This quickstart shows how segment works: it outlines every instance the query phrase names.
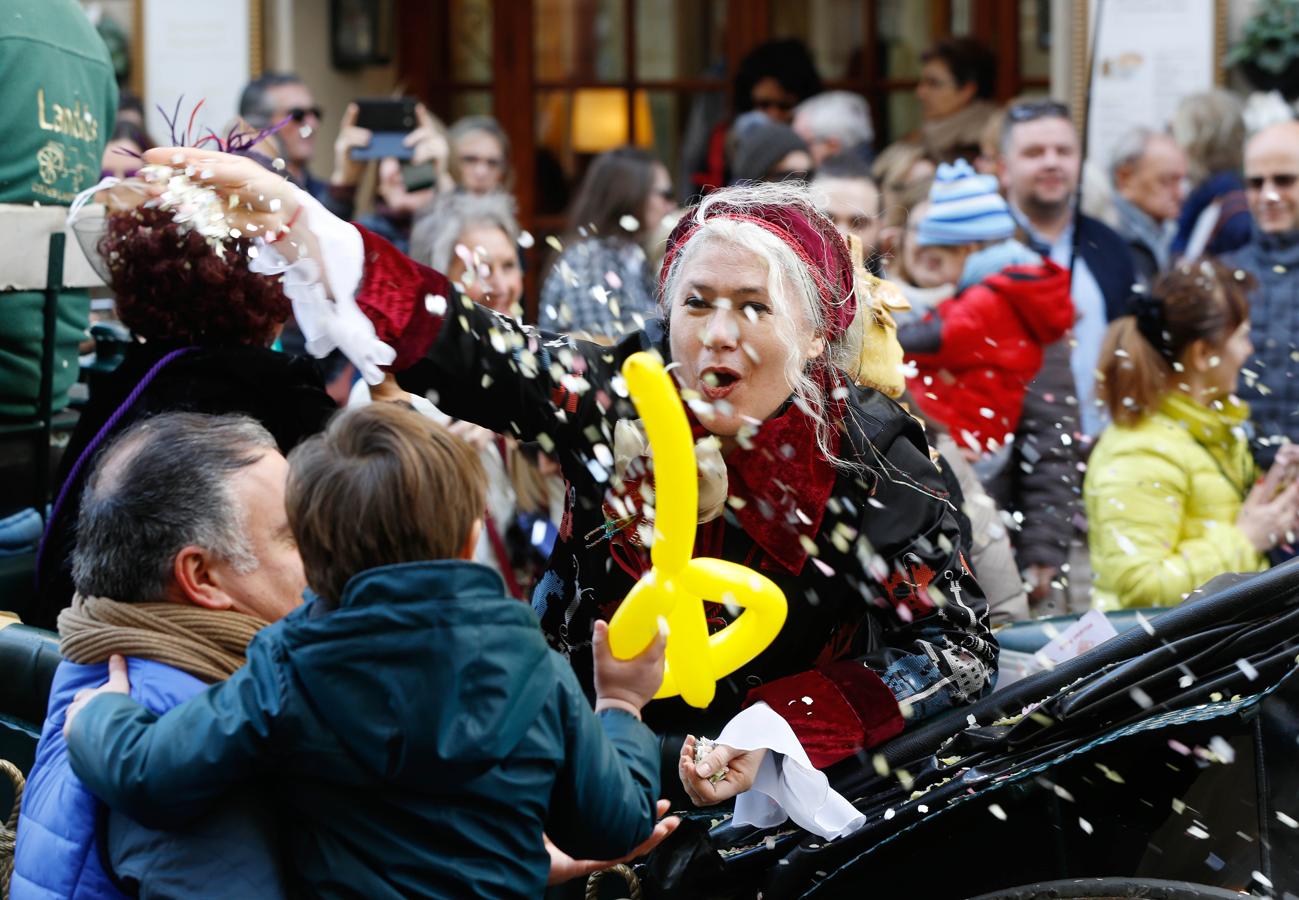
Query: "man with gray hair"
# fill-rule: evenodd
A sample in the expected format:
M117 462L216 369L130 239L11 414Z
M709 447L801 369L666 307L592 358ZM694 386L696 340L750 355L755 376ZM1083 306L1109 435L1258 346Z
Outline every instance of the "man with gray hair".
M1116 143L1111 160L1110 173L1115 193L1114 201L1118 219L1115 229L1130 247L1138 284L1148 289L1159 273L1167 269L1171 261L1171 246L1177 230L1177 221L1184 199L1188 160L1181 148L1170 135L1139 126L1128 132Z
M241 94L238 113L245 122L255 128L266 128L288 119L288 124L276 134L284 160L286 173L294 183L321 200L327 193L327 184L312 176L308 168L313 155L323 113L308 87L298 75L288 72L268 72L247 84Z
M862 95L848 91L827 91L811 97L796 106L792 128L809 147L815 168L827 159L839 155L856 155L869 164L873 155L874 128L871 121L869 104Z
M166 412L126 429L100 456L82 499L72 571L78 597L59 617L61 662L54 677L47 715L20 816L12 896L114 897L131 888L142 896L275 897L284 894L275 854L275 831L264 810L248 795L235 795L210 816L179 832L154 831L102 806L71 771L62 732L67 709L79 691L104 682L111 657L126 656L132 695L159 714L225 679L243 664L248 643L263 626L288 614L301 602L306 577L284 511L287 464L269 433L252 418Z
M298 74L290 72L268 72L247 84L241 94L238 111L240 119L258 130L289 120L274 136L285 164L285 171L292 182L305 190L341 218L351 219L354 213L355 181L342 177L326 180L317 177L309 170L324 114L309 88ZM357 109L353 103L344 113L335 150L336 175L342 176L351 147L368 143L369 133L355 127ZM359 172L351 172L351 179L359 178Z

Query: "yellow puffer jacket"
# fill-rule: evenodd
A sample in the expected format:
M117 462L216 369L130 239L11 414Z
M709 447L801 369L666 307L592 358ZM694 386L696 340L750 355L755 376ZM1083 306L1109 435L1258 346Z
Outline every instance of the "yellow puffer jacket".
M1257 474L1242 427L1248 416L1248 406L1236 400L1209 408L1179 392L1166 396L1157 412L1131 427L1112 425L1104 431L1090 458L1084 488L1096 606L1107 611L1124 607L1170 606L1181 602L1185 595L1219 574L1262 570L1268 566L1235 523L1244 499Z

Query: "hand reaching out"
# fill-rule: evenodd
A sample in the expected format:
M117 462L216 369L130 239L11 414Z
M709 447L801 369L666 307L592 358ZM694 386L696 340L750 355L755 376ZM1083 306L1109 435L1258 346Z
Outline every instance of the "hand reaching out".
M669 800L659 800L657 806L657 816L659 820L649 838L625 856L615 860L577 860L567 854L556 846L543 834L545 846L550 856L550 872L547 884L552 886L597 872L648 854L672 833L680 823L679 816L664 817L669 808Z
M124 657L115 654L110 657L108 667L108 681L97 688L80 690L67 710L63 730L65 738L69 736L75 718L88 703L100 694L111 693L129 694L130 689L127 665Z

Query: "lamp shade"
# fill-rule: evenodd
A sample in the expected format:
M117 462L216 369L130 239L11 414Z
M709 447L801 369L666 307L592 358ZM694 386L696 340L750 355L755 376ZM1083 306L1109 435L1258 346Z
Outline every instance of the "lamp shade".
M585 88L574 91L572 110L572 149L580 153L598 153L632 143L632 137L628 132L628 92L620 88ZM642 147L653 146L653 127L647 92L637 90L634 95L635 133L635 145Z

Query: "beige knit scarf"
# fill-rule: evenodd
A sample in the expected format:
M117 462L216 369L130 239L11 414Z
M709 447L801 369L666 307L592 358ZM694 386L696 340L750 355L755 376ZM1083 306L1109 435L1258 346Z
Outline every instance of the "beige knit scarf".
M244 664L247 645L259 630L269 624L255 617L232 611L206 609L191 605L162 602L131 603L77 595L70 608L63 610L58 617L61 656L75 664L104 663L112 653L154 660L182 670L208 683L223 681Z

